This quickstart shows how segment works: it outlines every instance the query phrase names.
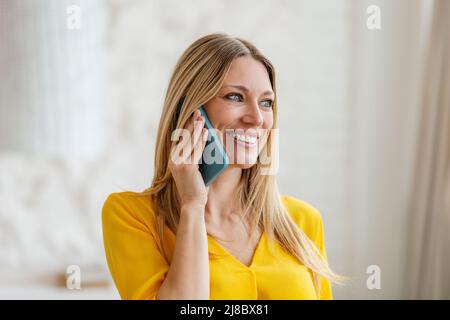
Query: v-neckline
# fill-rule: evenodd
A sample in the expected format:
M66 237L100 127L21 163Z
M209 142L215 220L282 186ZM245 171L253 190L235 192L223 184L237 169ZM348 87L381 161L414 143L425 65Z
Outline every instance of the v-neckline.
M261 248L265 235L265 233L263 230L260 237L257 245L254 251L249 265L245 264L232 254L224 247L210 235L208 233L207 235L213 245L214 245L220 250L228 256L239 265L244 268L246 269L250 269L253 267L257 257L258 252L262 249Z

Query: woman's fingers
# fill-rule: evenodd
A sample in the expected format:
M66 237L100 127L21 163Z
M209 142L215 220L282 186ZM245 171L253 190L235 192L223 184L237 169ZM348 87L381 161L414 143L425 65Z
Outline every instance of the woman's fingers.
M204 127L204 119L201 115L200 111L196 110L187 123L185 127L181 132L181 140L174 147L172 151L172 159L176 164L191 163L198 163L198 161L194 162L192 155L196 145L198 141L200 141L203 125Z
M192 164L198 164L203 149L199 150L199 149L202 145L204 132L206 130L204 127L205 122L203 117L201 116L195 120L194 127L193 137L192 141L191 150L190 160Z
M192 147L195 148L195 146L200 139L201 141L201 138L205 122L203 117L199 118L201 119L195 121L194 128L195 128L194 131L193 136Z
M195 112L190 118L183 129L176 128L171 137L172 141L176 141L171 150L170 157L169 161L177 165L182 164L183 160L187 155L183 154L186 150L185 146L189 140L189 128L192 127L191 124L192 120L195 115Z
M201 132L200 130L199 138L196 142L193 153L193 159L194 163L198 164L200 159L201 159L207 140L208 136L208 131L206 128L202 128Z
M192 134L194 127L194 121L199 118L198 117L199 112L200 111L196 110L191 117L190 117L185 126L180 132L181 132L181 141L180 141L176 144L181 148L185 147L190 141L190 138Z

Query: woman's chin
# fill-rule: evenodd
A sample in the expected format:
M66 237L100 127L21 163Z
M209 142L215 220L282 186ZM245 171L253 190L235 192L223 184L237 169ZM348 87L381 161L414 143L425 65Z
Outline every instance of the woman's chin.
M243 169L247 169L257 164L258 158L259 157L251 157L250 159L248 158L245 159L245 161L239 160L241 161L235 161L230 164L230 166L237 167Z
M249 169L255 165L257 164L255 163L247 163L245 164L229 164L229 167L233 168L248 169Z
M238 151L233 158L233 161L230 161L230 166L239 168L243 169L247 169L250 168L256 164L257 164L258 158L258 153L254 150L243 150L239 150L238 148ZM231 154L227 152L229 156Z

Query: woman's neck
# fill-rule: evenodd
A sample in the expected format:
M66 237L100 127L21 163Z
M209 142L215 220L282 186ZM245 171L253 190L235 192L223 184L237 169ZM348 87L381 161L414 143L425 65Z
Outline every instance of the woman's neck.
M239 184L243 169L235 167L229 167L223 171L209 187L208 194L208 200L205 209L205 215L208 215L209 220L218 221L222 221L229 218L231 214L239 212L239 204L236 198L235 192Z

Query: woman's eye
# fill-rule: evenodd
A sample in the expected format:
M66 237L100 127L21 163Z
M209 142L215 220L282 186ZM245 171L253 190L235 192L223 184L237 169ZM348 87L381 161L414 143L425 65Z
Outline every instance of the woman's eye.
M228 99L233 101L240 102L242 101L242 95L235 93L231 93L226 96Z
M237 102L241 102L243 101L243 97L241 94L237 93L231 93L225 96L229 100ZM273 100L269 99L268 99L261 101L260 105L265 108L272 108L273 104Z
M262 104L265 108L271 108L273 104L273 101L269 99L268 100L264 100L261 102Z

